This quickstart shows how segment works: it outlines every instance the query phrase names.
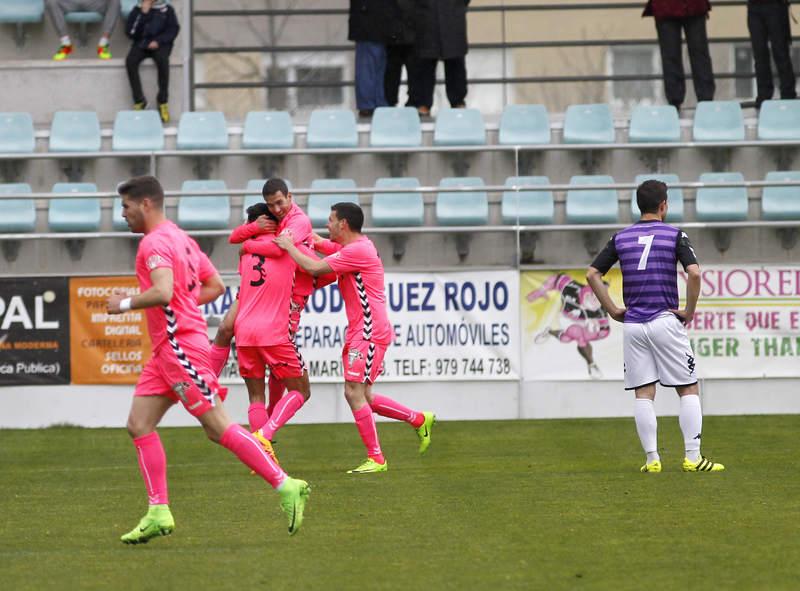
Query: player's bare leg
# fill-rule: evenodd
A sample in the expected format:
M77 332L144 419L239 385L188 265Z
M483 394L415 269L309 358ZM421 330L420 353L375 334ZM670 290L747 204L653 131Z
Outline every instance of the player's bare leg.
M657 419L654 408L654 400L656 393L656 385L652 383L635 389L635 399L634 416L638 435L643 449L646 454L646 462L639 471L656 473L661 472L661 465L657 442Z
M238 300L235 300L223 318L222 322L219 326L209 353L212 371L219 377L229 357L231 344L234 334L234 326L236 317L238 310Z
M368 459L356 468L347 472L353 474L360 474L380 472L384 472L389 468L381 450L372 409L369 403L374 399L371 392L371 386L367 384L347 381L345 385L345 397L352 411L360 436L367 450Z
M702 428L702 412L699 395L699 388L697 383L690 385L675 388L680 398L679 423L684 438L685 448L685 457L682 468L687 472L700 472L721 471L725 469L724 465L710 461L703 456L700 451Z
M586 345L578 345L577 349L582 358L586 361L588 372L591 378L598 379L602 377L602 373L596 364L593 357L593 349L591 343L586 343Z

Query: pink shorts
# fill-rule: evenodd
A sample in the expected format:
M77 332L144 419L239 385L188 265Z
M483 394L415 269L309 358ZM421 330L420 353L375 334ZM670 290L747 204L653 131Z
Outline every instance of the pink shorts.
M342 357L345 381L352 382L373 384L383 371L383 361L388 346L368 341L359 340L346 343L342 353Z
M272 346L247 346L237 347L237 354L240 376L244 378L257 379L266 377L266 367L270 367L270 372L277 378L281 380L286 378L301 377L305 369L302 357L292 341Z
M161 395L182 403L189 413L197 418L215 406L214 394L224 401L228 389L219 386L217 376L208 366L208 355L191 349L186 349L184 365L170 347L166 346L155 352L144 368L135 387L134 396L144 396Z

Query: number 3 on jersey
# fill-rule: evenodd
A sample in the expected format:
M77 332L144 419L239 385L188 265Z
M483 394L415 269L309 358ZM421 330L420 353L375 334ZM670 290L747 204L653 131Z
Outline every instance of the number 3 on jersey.
M638 239L638 244L644 245L644 248L640 258L637 270L645 270L647 266L647 263L654 237L654 235L647 235L645 236L640 236Z

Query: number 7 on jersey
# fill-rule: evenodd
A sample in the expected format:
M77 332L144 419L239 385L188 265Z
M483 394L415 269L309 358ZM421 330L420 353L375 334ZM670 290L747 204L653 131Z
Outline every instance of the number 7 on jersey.
M645 270L647 266L647 263L650 252L654 238L654 235L648 235L644 236L640 236L638 239L638 244L643 244L644 248L640 258L637 270Z

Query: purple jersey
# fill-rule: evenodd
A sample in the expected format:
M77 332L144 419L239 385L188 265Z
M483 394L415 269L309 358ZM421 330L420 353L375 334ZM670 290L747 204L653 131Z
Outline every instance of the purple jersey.
M678 308L679 302L677 283L677 261L685 268L692 264L697 264L697 259L686 234L677 228L656 220L638 221L614 235L591 265L604 274L619 260L623 279L623 298L626 309L625 322L641 323L650 321L666 310Z

